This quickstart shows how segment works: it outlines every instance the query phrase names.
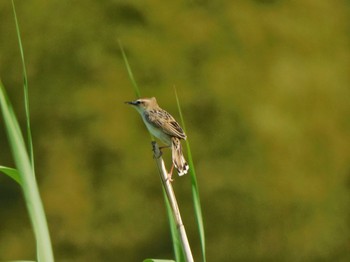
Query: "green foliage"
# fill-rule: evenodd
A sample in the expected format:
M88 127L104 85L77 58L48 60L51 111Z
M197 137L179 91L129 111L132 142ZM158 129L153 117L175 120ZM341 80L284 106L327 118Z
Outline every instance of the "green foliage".
M20 176L17 170L15 169L3 166L0 166L0 171L7 175L13 179L18 183L21 185Z
M34 156L32 139L31 130L30 112L29 109L29 95L28 84L27 71L26 71L24 55L21 37L20 30L17 18L14 1L12 0L13 15L14 15L15 22L18 41L21 57L23 76L23 87L25 111L26 115L27 136L27 140L29 151L30 158L32 167L34 173Z
M172 258L173 250L158 179L154 174L154 167L144 125L123 102L135 97L118 44L121 39L143 96L156 96L160 105L164 107L178 120L177 109L171 86L177 86L197 174L205 229L207 261L350 261L349 236L350 105L349 72L349 4L345 1L156 1L52 1L15 1L20 24L30 87L30 107L37 174L55 247L55 256L58 261L115 261L141 261L146 257ZM0 217L6 227L0 227L0 260L33 257L33 235L27 229L28 225L16 184L1 174L0 179ZM15 108L20 126L26 127L26 118L23 110L22 73L10 1L0 1L0 74ZM182 213L189 235L194 257L200 258L201 248L197 236L197 226L192 210L191 185L187 179L176 179L175 189L180 195L179 204L186 211ZM14 167L9 146L0 118L0 161L3 166Z
M199 232L200 239L201 245L202 257L204 262L206 261L205 242L205 236L203 220L200 198L197 180L191 150L190 146L189 139L186 139L186 144L189 166L189 172L191 176L191 183L192 195L195 213L196 220ZM185 122L183 117L181 108L179 100L177 93L176 88L174 88L178 109L181 121L182 126L186 134L186 129Z
M139 98L140 98L141 94L136 81L133 74L130 66L126 55L121 42L120 40L118 41L119 45L125 64L128 74L130 80L133 86L135 93L136 97Z
M180 241L180 238L176 226L168 198L163 187L163 194L167 213L170 229L173 246L174 254L177 262L178 261L185 261L185 260L182 248ZM135 93L138 98L140 97L140 91L138 87L137 83L134 77L126 55L122 46L121 41L119 41L119 46L121 50L123 58L124 61L127 69L130 80L132 83ZM150 132L151 140L155 140L152 134Z
M37 260L40 262L52 262L54 261L52 248L47 223L35 177L33 148L31 134L29 107L28 84L24 58L23 50L14 2L12 0L12 5L15 21L22 62L24 77L24 103L25 105L28 141L30 153L30 159L28 156L25 144L19 125L12 107L8 98L1 80L0 81L0 105L5 125L10 146L12 150L12 155L14 159L17 169L18 170L1 166L0 170L18 182L21 186L35 235L37 252Z
M163 187L163 194L166 208L171 234L173 249L176 261L185 261L185 257L184 254L180 240L180 236L179 236L176 224L174 219L169 201L165 191Z
M29 158L27 154L25 144L16 118L12 108L9 102L2 83L0 81L0 105L2 112L8 137L19 176L18 180L21 182L25 200L32 223L36 238L37 248L37 257L39 262L49 262L53 261L53 257L50 238L49 235L45 216L37 185L35 179L35 175L33 172Z

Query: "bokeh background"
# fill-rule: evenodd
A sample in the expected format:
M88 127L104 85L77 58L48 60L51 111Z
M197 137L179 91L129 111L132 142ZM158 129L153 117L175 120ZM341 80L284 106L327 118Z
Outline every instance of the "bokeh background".
M162 1L158 0L140 1L112 0L99 1L17 0L16 4L28 72L32 126L37 176L49 224L56 261L141 261L145 258L172 258L172 248L160 182L152 156L149 136L137 112L122 103L135 97L118 45L118 38L122 41L143 96L156 96L160 105L179 119L173 87L177 86L196 168L205 223L208 261L350 261L350 88L350 1L306 0ZM21 192L17 184L2 174L0 180L0 260L35 259L34 238ZM12 10L10 1L0 1L0 75L23 127L24 119L21 65ZM175 179L174 185L196 262L201 260L197 228L194 219L189 176ZM2 118L0 118L0 165L14 166L7 141Z

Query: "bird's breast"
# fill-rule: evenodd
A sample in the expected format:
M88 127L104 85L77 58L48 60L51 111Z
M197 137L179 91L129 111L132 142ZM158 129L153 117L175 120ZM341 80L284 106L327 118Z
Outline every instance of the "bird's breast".
M143 120L147 128L153 136L157 137L159 139L165 144L168 146L172 145L171 144L171 138L168 134L164 133L164 131L160 128L156 127L148 122L147 120L143 118Z

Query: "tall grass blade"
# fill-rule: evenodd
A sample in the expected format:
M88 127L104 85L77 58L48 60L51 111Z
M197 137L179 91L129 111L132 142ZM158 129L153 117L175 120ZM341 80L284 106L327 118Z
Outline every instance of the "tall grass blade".
M14 17L15 21L17 35L20 52L21 56L23 75L24 99L26 118L27 136L27 140L32 169L34 174L34 152L33 147L31 130L30 117L29 104L29 100L28 83L26 70L24 56L23 48L21 38L19 26L17 16L16 14L14 1L12 0L12 4Z
M165 201L166 207L170 228L171 235L175 257L177 262L181 262L186 260L185 259L180 241L179 239L180 239L176 226L170 205L169 201L163 187L163 193ZM121 41L119 40L118 42L128 74L130 80L133 86L135 93L136 97L139 98L141 97L141 94L135 79L131 68L124 50ZM150 132L151 140L154 141L154 137Z
M169 223L171 234L172 241L173 245L173 249L176 261L179 262L185 261L185 256L183 252L182 246L180 241L178 232L174 218L172 214L172 210L171 209L170 204L165 191L163 187L163 194L165 201L167 214L168 216Z
M17 170L16 169L3 166L0 166L0 172L2 172L7 175L13 179L18 183L21 185L20 175L19 174Z
M134 88L135 94L137 98L140 98L141 96L141 94L135 79L134 77L130 66L126 55L124 49L120 40L118 40L119 45L123 58L128 74L131 82Z
M189 171L191 175L191 184L193 200L196 219L198 227L200 240L201 244L201 249L203 260L204 262L206 261L205 240L205 233L204 229L203 218L201 208L199 193L198 185L196 177L195 168L193 162L193 160L190 147L189 139L187 137L186 144L187 151L189 166ZM175 86L174 88L175 94L179 113L183 129L186 134L186 129L184 120L180 104Z
M39 262L52 262L54 261L51 243L45 215L32 167L26 149L25 143L19 127L18 122L6 94L6 93L4 88L0 80L0 105L9 142L17 169L19 173L20 179L22 182L22 188L25 200L35 235L37 247L37 258Z

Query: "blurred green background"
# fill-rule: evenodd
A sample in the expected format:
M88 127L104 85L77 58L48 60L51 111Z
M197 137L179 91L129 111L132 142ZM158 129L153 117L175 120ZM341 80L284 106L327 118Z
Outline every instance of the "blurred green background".
M33 139L38 180L46 212L57 261L140 261L145 258L172 258L172 247L160 183L152 156L149 136L137 112L122 102L135 98L118 45L118 38L122 41L143 96L156 96L160 105L179 119L173 87L177 86L196 168L205 222L208 261L350 261L350 57L350 1L287 0L187 1L135 1L109 0L101 1L17 0L16 4L28 72ZM0 175L0 260L35 259L34 239L23 198L18 185L7 177ZM10 1L0 1L0 75L23 127L24 118L21 65L12 10ZM174 185L196 262L200 260L200 248L193 210L189 175L175 179ZM0 164L9 166L13 164L3 125L0 117Z

